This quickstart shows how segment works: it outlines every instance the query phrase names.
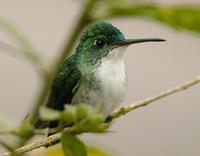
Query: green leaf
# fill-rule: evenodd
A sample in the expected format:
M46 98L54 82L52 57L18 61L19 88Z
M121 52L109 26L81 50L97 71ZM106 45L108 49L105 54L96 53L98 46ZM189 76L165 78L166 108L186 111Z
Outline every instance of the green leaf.
M87 156L87 153L86 148L82 141L75 136L75 135L63 133L62 138L61 136L61 141L63 149L63 151L65 155L66 156Z
M64 108L64 110L62 114L62 118L61 118L64 123L69 124L77 122L76 121L76 114L77 106L69 105L65 105Z
M115 154L115 152L106 148L105 150L104 148L100 146L101 147L97 146L97 147L92 143L90 143L86 148L87 148L87 152L88 156L112 156L110 155L114 156L114 154L110 154L114 152ZM62 148L59 146L54 146L52 147L51 147L46 150L42 150L42 151L38 153L38 155L47 156L64 156ZM90 145L91 144L91 147Z
M128 3L124 1L110 3L109 1L103 1L100 5L96 5L96 9L94 9L101 13L92 15L94 20L106 18L121 17L125 17L123 16L130 17L135 17L152 19L160 22L173 28L177 30L189 30L195 32L200 33L200 5L170 5L172 6L154 4L150 3L145 4L143 3Z
M89 146L91 145L87 146L87 152L88 156L110 156L115 154L111 154L111 152L110 151L106 151L106 149L104 149L101 147L102 148L96 147L93 146L95 145ZM36 153L39 155L46 156L64 156L62 148L59 146L55 146L50 148L48 148L47 150L41 151L40 153Z
M111 154L106 151L93 146L92 147L88 146L87 148L88 154L90 156L111 156Z
M102 115L97 111L97 109L89 105L84 104L80 104L75 106L71 105L65 105L65 108L62 114L62 118L61 116L62 121L62 125L66 126L67 125L73 125L74 130L78 133L81 132L103 132L105 129L103 123L104 125L104 119Z
M98 114L94 115L89 117L91 118L88 118L84 121L86 122L80 122L80 123L75 125L77 130L79 131L86 132L91 132L96 133L103 132L105 131L104 126L104 121L102 115Z
M30 123L27 117L21 124L19 127L14 130L13 129L13 134L14 134L20 137L25 140L31 138L34 134L34 129L32 125Z
M61 118L62 112L57 110L53 109L43 106L41 108L40 106L39 114L40 118L45 121L50 121L59 120Z
M77 107L76 111L77 121L79 121L87 117L88 116L88 112L90 108L89 105L81 104Z

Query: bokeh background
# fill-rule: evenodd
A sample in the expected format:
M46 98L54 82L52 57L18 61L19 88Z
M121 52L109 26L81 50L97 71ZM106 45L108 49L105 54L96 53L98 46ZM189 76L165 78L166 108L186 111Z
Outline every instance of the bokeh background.
M140 155L141 156L152 156L156 155L165 156L200 156L200 85L197 85L188 90L171 96L158 101L147 107L139 109L130 113L114 122L110 133L94 135L84 135L81 137L90 142L95 143L104 147L120 156ZM108 21L120 29L129 38L157 37L167 39L166 43L148 43L140 44L129 47L125 56L125 61L127 66L128 80L128 93L123 104L129 104L147 97L157 94L166 89L193 78L200 73L200 39L198 34L185 31L177 31L154 21L128 17L126 18L118 18ZM28 0L21 0L17 1L7 0L0 0L0 16L16 24L29 38L33 44L46 58L47 63L56 58L59 51L72 30L80 11L81 5L81 0L60 0L54 1L44 0L40 1ZM0 53L0 110L1 116L5 116L16 123L19 123L30 109L33 102L36 97L40 87L40 81L34 69L25 59L4 53ZM159 0L155 1L162 4L200 4L199 0L170 0L166 1ZM13 42L4 32L0 31L0 40L4 41Z

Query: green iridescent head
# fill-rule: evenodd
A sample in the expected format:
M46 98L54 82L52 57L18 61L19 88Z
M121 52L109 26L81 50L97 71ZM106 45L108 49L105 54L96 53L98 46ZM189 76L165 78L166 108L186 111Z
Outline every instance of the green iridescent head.
M95 62L99 60L100 60L108 55L110 51L121 46L127 46L131 44L143 42L156 41L163 41L165 40L155 38L145 39L125 39L124 35L123 34L120 30L109 23L105 22L97 22L99 23L92 24L88 26L81 36L79 44L76 52L78 56L82 55L83 59L88 61L91 62Z
M93 42L93 46L99 48L97 47L107 46L115 43L118 42L125 40L125 38L121 31L109 23L104 22L100 22L98 23L97 23L90 25L87 29L83 34L81 37L81 42L84 43L89 43Z

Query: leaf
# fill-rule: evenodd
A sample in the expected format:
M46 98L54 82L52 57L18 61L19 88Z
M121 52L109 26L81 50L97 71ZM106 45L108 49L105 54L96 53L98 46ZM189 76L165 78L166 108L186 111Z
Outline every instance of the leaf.
M13 129L13 134L18 135L20 137L25 140L30 139L34 134L34 129L32 125L30 123L27 117L21 124L21 125L14 130Z
M108 152L107 150L102 148L102 147L97 146L97 147L93 145L89 146L91 145L87 145L87 152L88 156L111 156L111 155L113 156L113 153L112 155L110 149ZM62 148L59 146L54 146L50 148L48 148L48 149L38 153L36 153L37 155L52 156L64 156Z
M88 112L90 108L90 106L89 105L81 104L77 107L76 111L77 121L79 121L87 117L88 116Z
M112 155L107 152L103 150L93 146L91 147L87 147L88 155L89 156L110 156Z
M76 121L76 114L77 106L69 105L66 104L64 107L64 110L62 114L62 118L61 118L64 123L69 124L77 122Z
M40 106L39 114L40 118L45 121L50 121L59 120L61 118L62 112L57 110L53 109L43 106L41 108Z
M173 28L177 30L189 30L198 33L200 33L200 5L195 5L197 6L191 5L176 5L168 6L149 3L146 4L142 3L143 4L137 3L128 3L124 1L117 2L113 3L108 3L108 1L103 1L100 5L96 5L96 8L97 12L101 12L102 13L93 14L97 16L95 17L93 16L94 19L101 19L106 18L121 17L125 16L134 17L147 18L155 20L160 22Z
M86 104L80 104L76 106L73 106L67 105L66 104L64 113L65 115L65 121L70 121L69 119L71 118L71 122L73 118L74 121L71 123L74 123L74 125L73 127L77 133L82 132L101 132L103 131L103 127L102 124L104 123L104 119L102 115L102 114L99 113L96 108L90 105Z
M104 132L105 130L104 125L104 121L102 116L98 114L97 114L93 116L90 116L90 118L87 118L85 121L84 123L84 121L79 123L75 125L76 130L82 132L90 132L97 133Z
M63 151L65 155L66 156L87 156L87 153L86 148L82 141L78 139L75 135L63 133L62 138L61 136L61 141L63 149Z
M65 105L65 108L62 114L61 121L62 119L62 124L65 128L67 124L68 125L73 125L73 128L76 133L85 132L93 132L95 133L100 132L104 132L105 130L103 123L104 125L104 119L102 115L97 110L97 109L90 105L84 104L80 104L75 106L71 105Z

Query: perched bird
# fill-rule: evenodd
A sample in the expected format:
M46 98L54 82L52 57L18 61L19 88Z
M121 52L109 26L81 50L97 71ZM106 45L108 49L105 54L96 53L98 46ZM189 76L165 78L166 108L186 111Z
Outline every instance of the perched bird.
M78 104L83 103L96 107L106 118L122 101L125 96L127 88L127 79L126 70L123 57L126 49L129 45L143 42L156 41L163 41L165 40L156 38L136 39L126 39L121 31L112 25L108 23L104 22L99 22L89 26L86 30L82 35L79 43L74 54L70 57L60 66L52 84L50 92L46 106L50 108L59 110L63 110L65 104L69 104L74 105ZM52 121L50 122L38 120L35 125L36 128L54 128L58 126L59 121Z

